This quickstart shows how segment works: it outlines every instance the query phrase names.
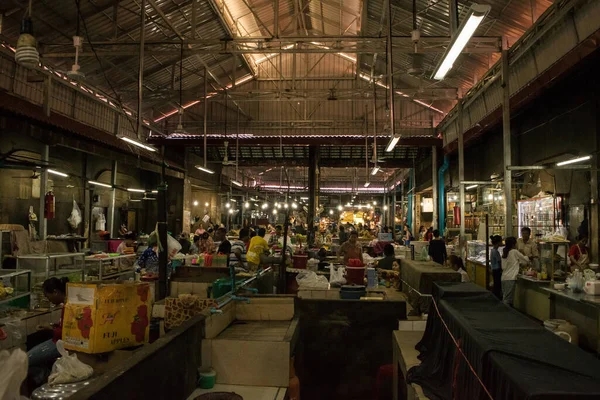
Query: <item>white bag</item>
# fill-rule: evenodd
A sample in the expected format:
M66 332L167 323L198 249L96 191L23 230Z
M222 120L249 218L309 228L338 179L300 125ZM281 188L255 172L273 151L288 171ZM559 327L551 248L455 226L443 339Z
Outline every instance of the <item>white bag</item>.
M327 278L321 275L317 275L315 272L306 270L307 271L302 271L297 275L296 279L300 289L329 289L329 283L327 280Z
M82 221L81 212L75 200L73 200L73 208L70 216L67 220L72 229L76 229L81 222Z
M56 344L58 350L62 357L58 358L54 364L50 375L48 378L48 382L50 385L76 382L84 380L90 377L93 373L93 369L90 365L85 364L78 359L76 354L69 355L69 354L64 348L62 340L58 340Z
M24 351L17 349L11 352L6 350L0 351L0 400L16 400L20 399L20 388L23 381L27 376L28 366L28 360L27 355Z
M330 263L330 280L329 282L331 286L341 286L346 284L345 273L345 269L344 267L340 267L336 270L332 263L331 265Z

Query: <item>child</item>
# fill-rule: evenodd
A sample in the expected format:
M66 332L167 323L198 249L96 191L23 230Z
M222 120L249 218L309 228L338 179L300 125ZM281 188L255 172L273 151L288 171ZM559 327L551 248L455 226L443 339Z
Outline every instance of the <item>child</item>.
M450 267L461 274L461 282L468 282L471 280L470 279L466 271L465 271L463 262L461 258L457 256L453 255L449 256L448 261L450 265Z
M505 241L505 245L502 256L502 272L501 279L502 283L503 301L506 304L512 306L513 304L514 292L520 264L526 265L525 264L529 263L529 258L521 254L517 249L517 241L515 237L508 237Z
M53 338L39 344L28 351L28 376L33 386L37 387L43 384L49 376L52 366L56 360L60 355L56 347L56 342L62 338L62 326L64 314L64 307L63 309L60 320L57 324L47 325L38 325L37 330L53 331ZM69 278L59 278L53 277L45 280L42 286L45 297L54 305L59 305L64 303L66 299L66 285Z
M490 259L493 278L493 289L492 291L498 299L502 300L502 289L501 285L502 269L502 259L500 253L498 249L502 244L502 237L499 235L494 235L490 237L492 243L492 247Z

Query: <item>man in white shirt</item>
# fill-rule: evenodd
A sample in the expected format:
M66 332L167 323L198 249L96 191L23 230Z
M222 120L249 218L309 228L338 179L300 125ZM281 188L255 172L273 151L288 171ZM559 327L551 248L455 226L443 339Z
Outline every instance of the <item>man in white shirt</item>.
M522 237L517 240L517 249L520 253L529 258L530 261L532 261L539 258L539 253L538 249L537 244L531 237L531 229L528 227L523 227L521 230L521 235Z

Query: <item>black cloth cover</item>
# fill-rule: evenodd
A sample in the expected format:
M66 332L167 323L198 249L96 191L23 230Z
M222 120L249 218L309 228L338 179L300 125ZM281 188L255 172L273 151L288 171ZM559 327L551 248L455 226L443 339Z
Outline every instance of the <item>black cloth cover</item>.
M421 364L409 370L407 380L419 384L431 399L490 399L460 354L443 324L442 318L494 400L509 399L519 400L534 399L600 399L600 361L594 357L545 329L538 323L502 303L491 293L471 283L439 283L434 283L433 296L438 306L441 319L432 303L423 339L415 346L420 352Z

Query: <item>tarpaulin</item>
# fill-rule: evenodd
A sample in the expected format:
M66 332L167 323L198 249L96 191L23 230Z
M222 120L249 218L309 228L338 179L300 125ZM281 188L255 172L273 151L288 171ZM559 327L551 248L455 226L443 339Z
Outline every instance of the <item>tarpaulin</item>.
M432 304L423 338L417 345L422 363L408 372L408 381L420 384L431 399L512 399L516 400L535 399L600 399L600 362L596 358L545 329L538 323L498 301L494 295L471 283L434 283Z

